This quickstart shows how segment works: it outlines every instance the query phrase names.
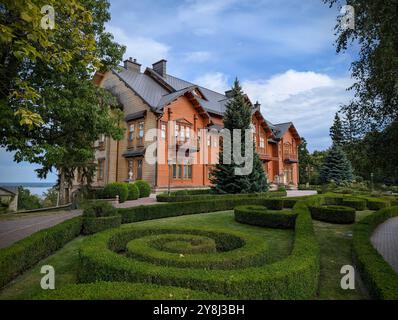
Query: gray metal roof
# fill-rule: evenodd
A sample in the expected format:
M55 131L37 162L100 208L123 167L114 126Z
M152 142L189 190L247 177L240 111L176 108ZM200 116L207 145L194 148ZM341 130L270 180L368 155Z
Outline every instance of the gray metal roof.
M226 105L229 99L225 95L167 74L163 77L148 67L144 73L127 70L123 68L122 71L113 70L113 73L117 75L120 79L138 95L156 112L160 112L164 107L184 94L197 88L201 91L205 99L199 97L195 97L204 109L205 111L222 116L226 109ZM276 139L280 139L293 124L291 122L279 124L273 124L266 120L267 124L273 132Z
M12 186L0 186L0 189L3 189L5 191L15 195L18 193L18 187Z

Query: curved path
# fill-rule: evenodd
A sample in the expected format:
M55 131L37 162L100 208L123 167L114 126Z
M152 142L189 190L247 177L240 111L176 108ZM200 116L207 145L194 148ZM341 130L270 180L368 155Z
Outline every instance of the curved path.
M398 273L398 217L395 217L388 220L382 224L378 226L372 235L371 240L372 244L388 263L392 266L394 270Z

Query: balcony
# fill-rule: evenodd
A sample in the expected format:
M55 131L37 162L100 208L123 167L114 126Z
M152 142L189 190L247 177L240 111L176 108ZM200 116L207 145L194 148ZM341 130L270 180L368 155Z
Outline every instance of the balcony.
M260 160L265 161L274 161L278 160L278 157L274 157L271 155L263 151L257 151L257 152L259 156Z
M298 163L298 159L297 154L287 153L285 153L283 157L285 163Z

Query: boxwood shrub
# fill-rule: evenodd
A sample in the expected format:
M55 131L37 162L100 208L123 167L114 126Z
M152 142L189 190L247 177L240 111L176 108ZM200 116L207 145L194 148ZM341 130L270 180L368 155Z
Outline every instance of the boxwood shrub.
M142 180L136 180L134 184L136 185L139 191L139 197L142 198L149 197L151 193L151 188L150 184L146 181Z
M81 246L79 280L86 283L100 281L121 281L157 284L167 286L171 285L221 294L240 299L311 299L317 291L319 276L319 247L314 234L312 221L308 206L314 204L310 200L298 202L293 209L297 215L295 226L295 237L292 251L289 257L271 264L263 264L243 269L211 270L196 268L184 268L160 266L150 262L134 259L118 254L131 239L131 232L137 231L137 225L127 226L119 230L108 230L85 239ZM132 215L130 211L128 219L138 219L145 220L145 216ZM192 213L192 203L185 208L191 212L180 211L178 215ZM166 215L165 213L155 214L155 209L147 219ZM222 201L214 206L226 207L227 201ZM174 211L169 208L169 216L175 216ZM207 213L208 206L200 208ZM141 227L142 232L151 231ZM176 208L181 205L184 209L184 204L176 204ZM201 202L194 203L198 207ZM232 201L228 202L239 202L240 200Z
M254 197L247 198L241 197L229 197L221 199L203 201L193 201L177 203L158 204L147 206L140 206L124 209L119 209L118 211L122 217L122 223L128 223L169 217L218 211L233 210L237 205L254 204L263 205L272 210L281 210L283 207L283 199L273 199Z
M128 197L128 184L126 183L114 182L116 183L111 183L105 186L104 190L103 191L103 196L106 198L116 198L116 196L119 196L119 202L121 202L121 203L126 201Z
M279 211L273 210L268 210L265 206L248 205L235 207L234 213L235 220L241 223L265 227L278 228L294 228L296 218L297 214L292 211L288 210L283 210Z
M398 207L394 207L390 208L385 208L363 219L354 226L353 239L353 252L356 264L363 280L371 296L376 299L397 300L398 298L398 275L373 246L370 240L371 235L378 225L391 218L398 216Z
M111 228L119 227L121 223L121 217L117 210L107 201L94 201L87 204L84 209L83 214L83 225L82 232L86 235L95 233Z
M390 205L391 204L387 201L381 199L371 198L367 198L367 206L369 210L378 210L389 207Z
M51 290L47 290L35 297L38 300L224 300L228 299L226 296L218 294L199 291L176 287L166 286L162 286L150 284L118 282L95 282L97 283L68 285L59 289Z
M140 191L138 187L135 183L129 183L127 184L128 188L128 195L127 200L135 200L139 198L140 196Z
M248 198L273 198L286 196L286 191L274 191L262 193L242 194L215 194L211 193L197 194L185 194L185 190L181 190L169 195L165 193L157 195L157 202L179 202L194 201L205 200L203 201L212 200L227 199Z
M362 211L366 209L366 200L362 199L354 198L346 198L342 200L342 205L348 207L354 208L357 211Z
M50 228L37 232L26 238L17 242L9 247L0 249L0 287L2 287L26 270L32 267L38 262L64 246L68 242L74 239L80 234L82 226L82 217L78 217L66 221Z
M351 224L355 222L355 209L350 207L338 206L331 205L327 206L310 206L311 215L313 219L322 221L327 222L339 224Z

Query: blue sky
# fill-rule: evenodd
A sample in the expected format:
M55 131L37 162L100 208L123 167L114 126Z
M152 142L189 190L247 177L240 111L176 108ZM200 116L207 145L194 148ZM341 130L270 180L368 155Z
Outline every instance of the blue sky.
M331 8L323 4L321 0L149 0L132 1L111 0L111 11L112 19L107 25L107 30L113 33L117 41L127 46L125 58L134 57L145 67L163 58L168 60L168 73L221 92L230 88L235 77L239 78L244 89L253 102L257 100L261 103L264 116L273 123L293 121L299 133L307 139L310 150L327 148L330 144L328 133L335 111L353 95L345 90L352 83L349 72L350 63L354 58L354 52L336 55L334 43L334 28L339 11L337 7ZM16 164L12 162L12 155L0 149L0 182L37 181L33 166L28 164ZM51 175L48 180L55 181L55 175Z

